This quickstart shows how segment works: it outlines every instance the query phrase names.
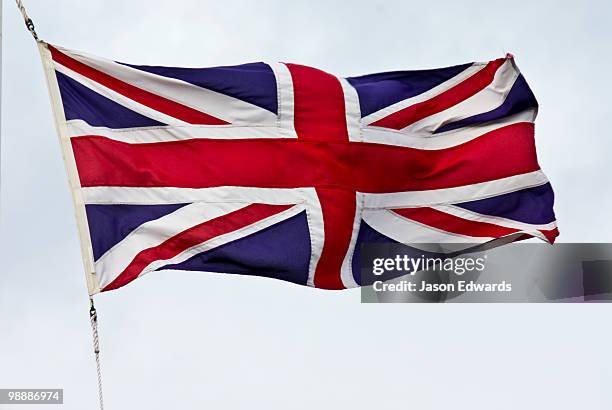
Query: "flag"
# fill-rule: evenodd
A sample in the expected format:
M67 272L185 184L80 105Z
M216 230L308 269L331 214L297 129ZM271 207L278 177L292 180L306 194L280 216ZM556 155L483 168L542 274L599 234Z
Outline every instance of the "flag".
M533 130L538 103L511 55L485 63L472 63L439 69L399 71L343 78L309 66L285 63L259 63L207 68L185 68L125 64L43 43L39 44L73 197L90 294L116 289L149 272L161 270L203 271L268 277L324 289L342 289L360 286L359 254L362 243L483 243L536 237L552 243L558 234L553 208L553 191L537 162Z

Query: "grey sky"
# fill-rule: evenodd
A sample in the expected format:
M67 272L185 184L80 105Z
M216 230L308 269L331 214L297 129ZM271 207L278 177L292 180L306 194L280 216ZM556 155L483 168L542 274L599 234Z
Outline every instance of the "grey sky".
M542 409L612 409L612 365L609 305L360 305L359 291L327 292L264 279L206 274L168 272L151 274L120 290L98 296L107 409L217 408L222 409L267 408L323 409L330 408L397 408ZM138 0L26 1L41 37L49 42L119 60L145 64L201 66L232 64L263 60L289 61L312 65L346 76L386 70L430 68L491 59L512 52L541 104L536 133L540 163L555 187L562 242L612 241L611 196L608 162L612 148L609 132L611 83L612 3L605 1L578 2L546 1L450 1L446 2L358 1L152 1ZM4 1L0 271L0 388L65 388L65 409L88 409L97 406L95 372L87 310L87 298L70 198L37 50L11 0Z

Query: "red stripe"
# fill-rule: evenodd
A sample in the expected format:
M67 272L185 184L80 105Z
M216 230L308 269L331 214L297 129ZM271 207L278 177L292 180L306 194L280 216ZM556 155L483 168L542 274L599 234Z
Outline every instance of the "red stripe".
M292 76L295 108L294 109L294 126L299 138L303 140L310 140L346 142L348 138L344 96L341 84L335 76L315 68L293 64L286 64Z
M550 244L554 243L556 238L559 236L560 233L557 227L553 229L549 230L540 230L540 231L547 239Z
M519 230L505 227L485 222L468 220L431 208L426 207L418 208L392 209L392 211L402 216L412 220L447 232L474 237L491 237L496 238L509 235L520 231Z
M107 291L121 287L137 278L146 267L154 261L170 259L195 246L213 238L239 229L281 212L294 205L275 205L253 204L230 213L194 226L168 239L159 245L144 250L137 254L127 267L107 286L102 290Z
M344 289L341 277L341 269L343 260L348 250L352 234L353 219L355 212L355 194L352 187L348 190L321 188L320 185L342 185L342 181L333 181L345 171L319 168L327 167L336 159L333 151L322 152L332 147L342 149L348 146L348 136L343 89L338 79L329 73L309 67L293 64L286 64L292 77L294 96L294 125L298 138L298 145L290 145L301 151L293 158L287 157L288 164L282 165L284 170L278 169L277 176L288 172L292 174L304 172L314 180L330 179L322 184L307 184L303 186L317 186L317 194L322 209L324 228L324 245L314 275L315 287L329 289ZM295 162L291 163L294 159L303 162L304 169ZM327 143L305 143L323 140ZM276 158L271 152L267 158ZM358 167L356 162L352 167Z
M507 59L498 59L488 63L485 67L464 81L432 98L405 108L379 120L370 125L400 130L415 122L449 108L472 96L488 86L493 80L495 74L499 68Z
M340 274L343 261L349 247L352 235L356 204L356 195L353 191L334 189L317 189L317 194L321 205L324 223L324 231L325 237L324 246L315 271L314 281L315 287L329 289L345 289Z
M555 239L560 235L558 228L554 228L550 230L537 230L544 235L547 241L551 244L555 243ZM523 234L521 235L512 241L516 242L528 239L535 237L534 236L530 234Z
M422 208L416 208L394 209L392 211L407 218L441 230L448 232L475 237L490 237L497 238L520 232L520 229L509 228L498 225L485 222L468 220L430 208L424 207ZM554 243L555 239L559 234L557 227L550 230L539 230L546 238L550 243ZM517 241L527 239L533 236L526 234L516 239Z
M129 84L97 70L70 57L49 45L53 60L62 65L124 96L150 108L186 122L192 124L223 125L228 124L228 122L168 99L162 97Z
M369 143L328 143L287 139L262 140L258 139L226 140L198 139L155 143L131 144L97 136L73 137L71 140L82 186L182 187L195 188L222 186L241 186L290 188L310 186L319 188L330 187L377 193L435 189L478 183L538 170L533 134L533 123L518 123L498 129L457 147L431 151Z

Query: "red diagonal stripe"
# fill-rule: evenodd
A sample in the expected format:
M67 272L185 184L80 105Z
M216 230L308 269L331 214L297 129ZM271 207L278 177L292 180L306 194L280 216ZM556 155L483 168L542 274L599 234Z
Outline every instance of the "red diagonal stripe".
M72 58L61 52L53 46L49 45L53 60L62 65L116 92L141 104L172 117L176 118L191 124L222 125L228 124L228 122L179 103L162 97L134 86L95 69Z
M168 239L159 245L139 252L128 266L108 285L103 290L105 291L115 289L125 285L138 277L145 268L154 261L170 259L195 246L213 238L239 229L281 212L294 205L276 205L254 204L194 226Z
M522 231L519 229L509 228L487 222L467 220L432 208L425 207L417 208L393 209L392 211L407 218L438 229L448 232L475 237L489 237L498 238ZM549 230L539 230L547 239L550 243L554 243L555 239L559 234L557 227ZM527 234L515 239L518 241L533 237Z
M428 100L412 105L394 113L375 122L369 125L399 130L404 128L415 122L432 115L445 110L472 96L489 85L493 80L495 74L499 68L507 60L502 58L490 62L482 69L464 81L434 97Z
M121 142L98 136L73 137L71 140L82 187L94 186L171 187L200 188L222 186L244 186L268 188L331 187L374 193L383 193L446 188L483 182L538 170L533 134L533 123L521 123L507 126L455 147L431 151L369 143L328 143L288 139L252 140L227 140L197 139L168 142L136 144Z
M548 242L552 244L559 235L560 234L558 228L554 228L550 230L540 230L541 233L547 238Z
M416 208L394 209L392 211L402 216L412 220L447 232L474 237L490 237L497 238L519 232L518 229L509 228L485 222L468 220L432 208L424 207Z

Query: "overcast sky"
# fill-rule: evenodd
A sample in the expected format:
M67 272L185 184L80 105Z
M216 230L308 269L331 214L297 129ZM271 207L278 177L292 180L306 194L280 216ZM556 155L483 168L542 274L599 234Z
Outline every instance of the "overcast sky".
M612 408L611 305L361 305L358 290L327 292L267 279L169 271L150 274L122 289L98 296L106 408L111 409L211 408L216 409L371 409L412 408L423 409L608 409ZM610 154L611 85L612 3L608 1L383 1L284 1L26 0L40 37L52 43L131 63L184 66L213 66L264 60L293 62L316 66L344 76L389 70L432 68L497 58L511 51L541 104L536 131L540 163L554 186L562 242L612 241ZM11 0L4 1L2 109L2 172L0 230L0 388L65 388L65 409L91 409L97 405L96 381L88 316L87 296L71 202L37 49Z

